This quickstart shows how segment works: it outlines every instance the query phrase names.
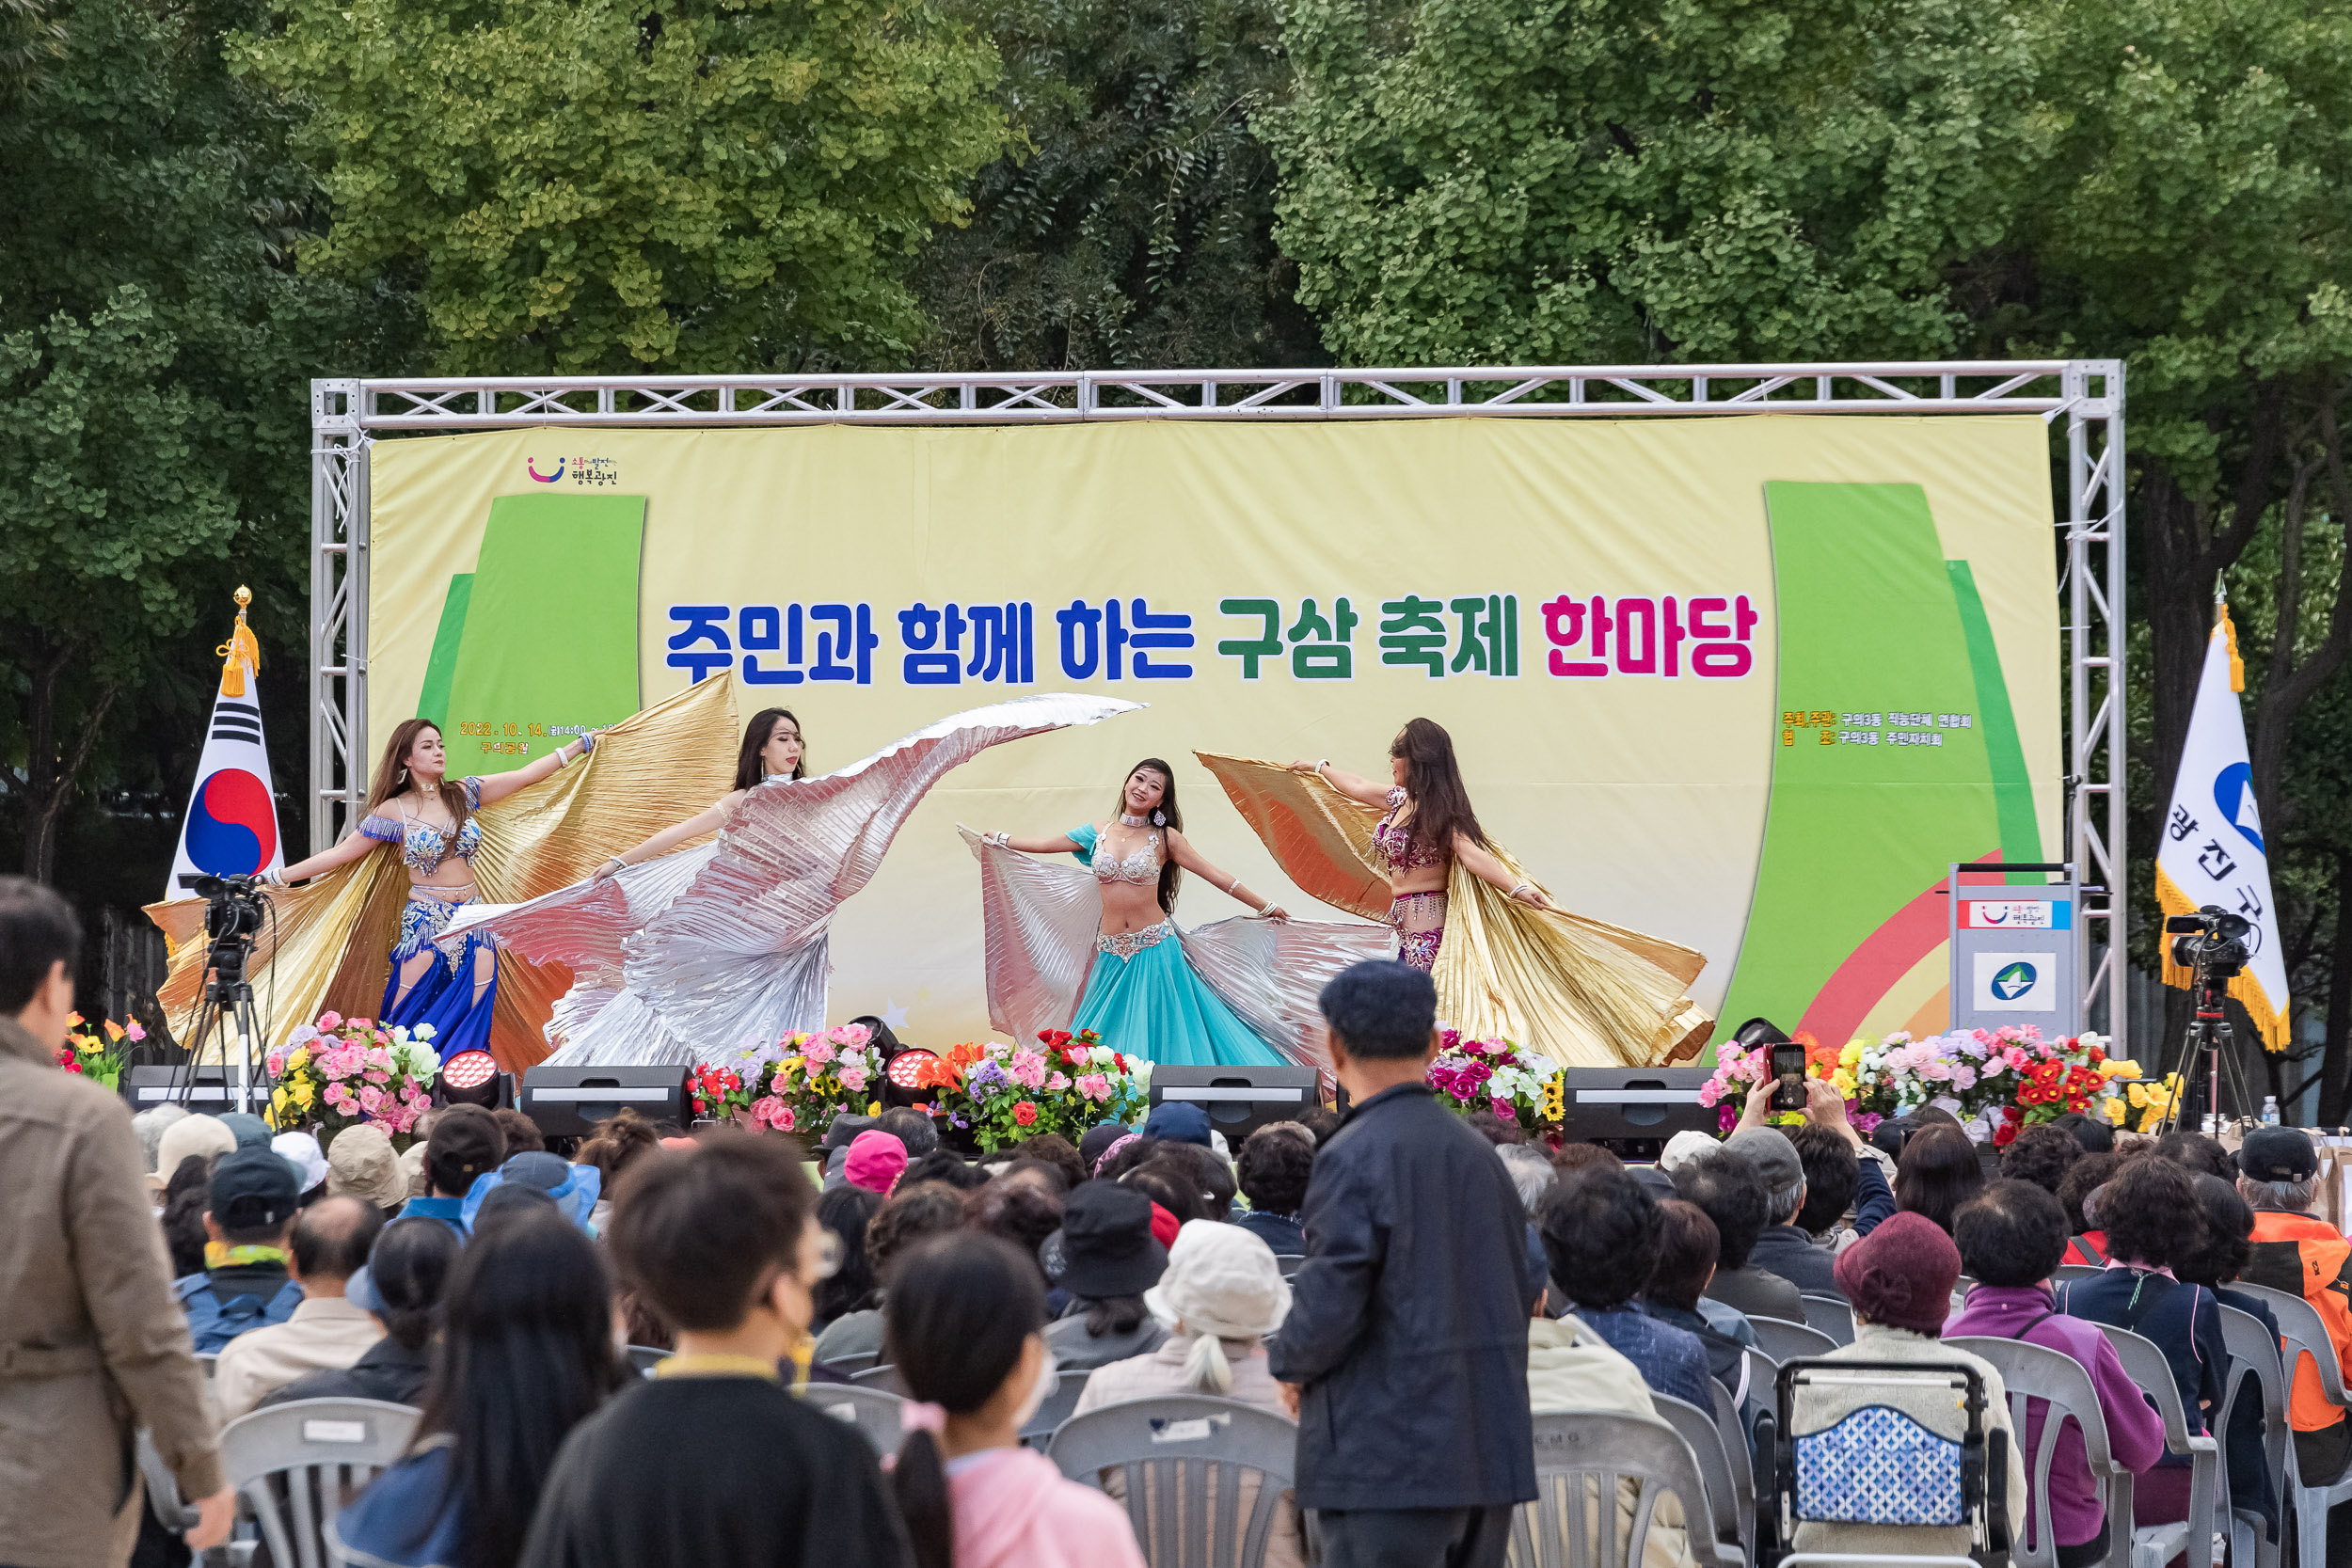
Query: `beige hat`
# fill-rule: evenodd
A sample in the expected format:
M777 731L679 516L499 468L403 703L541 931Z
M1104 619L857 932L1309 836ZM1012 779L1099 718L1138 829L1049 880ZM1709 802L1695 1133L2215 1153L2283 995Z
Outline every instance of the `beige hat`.
M210 1158L230 1152L237 1147L235 1135L220 1119L209 1115L191 1115L166 1128L158 1143L156 1173L167 1185L185 1159L192 1155Z
M428 1147L426 1140L420 1138L399 1156L400 1166L406 1179L406 1196L412 1197L427 1196L430 1190L425 1164Z
M1278 1330L1291 1307L1292 1292L1268 1244L1252 1231L1229 1224L1197 1219L1184 1224L1169 1250L1167 1267L1158 1283L1144 1291L1146 1305L1162 1320L1183 1323L1190 1332L1230 1339L1260 1338Z
M1667 1142L1658 1162L1661 1168L1671 1174L1696 1161L1712 1158L1723 1147L1715 1136L1701 1132L1686 1130L1677 1132Z
M387 1211L402 1204L409 1195L408 1181L388 1134L375 1125L362 1124L345 1127L334 1137L326 1152L328 1194L335 1196L354 1196Z

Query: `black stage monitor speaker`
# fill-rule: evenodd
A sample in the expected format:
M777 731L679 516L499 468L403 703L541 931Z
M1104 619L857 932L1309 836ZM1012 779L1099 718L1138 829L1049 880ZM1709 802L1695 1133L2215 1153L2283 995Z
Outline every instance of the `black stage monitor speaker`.
M1295 1118L1296 1114L1319 1103L1316 1070L1300 1067L1154 1065L1149 1103L1154 1107L1165 1101L1198 1103L1208 1112L1213 1128L1222 1134L1233 1153L1248 1134L1266 1123Z
M1598 1143L1629 1161L1655 1161L1667 1140L1682 1131L1715 1132L1717 1112L1698 1102L1698 1091L1710 1074L1696 1067L1608 1069L1567 1069L1564 1088L1564 1133L1566 1141Z
M192 1114L216 1115L236 1109L236 1082L222 1066L132 1066L122 1075L119 1088L134 1114L173 1103L183 1105ZM252 1082L252 1104L255 1114L266 1114L272 1081L256 1066Z
M582 1136L626 1106L634 1109L648 1121L668 1121L683 1129L691 1120L691 1101L686 1089L690 1070L682 1066L542 1067L531 1068L520 1086L517 1108L548 1136Z

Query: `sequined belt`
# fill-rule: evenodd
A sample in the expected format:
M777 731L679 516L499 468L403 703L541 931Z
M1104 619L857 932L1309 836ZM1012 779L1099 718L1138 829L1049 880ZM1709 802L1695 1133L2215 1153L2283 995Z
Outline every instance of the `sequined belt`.
M1112 933L1097 931L1097 953L1115 955L1122 959L1130 959L1173 934L1172 922L1164 921L1153 926L1131 932Z

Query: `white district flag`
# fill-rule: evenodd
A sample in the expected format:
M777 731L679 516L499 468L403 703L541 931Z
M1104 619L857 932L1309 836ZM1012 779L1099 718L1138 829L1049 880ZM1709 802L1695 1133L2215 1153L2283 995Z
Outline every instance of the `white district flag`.
M2156 895L2167 915L2187 914L2213 904L2250 921L2252 959L2228 988L2249 1011L2269 1050L2282 1050L2289 1044L2289 999L2264 834L2251 784L2249 751L2239 698L2244 673L2228 610L2221 606L2206 654L2155 865ZM2194 972L2172 964L2167 939L2163 980L2184 990L2192 984Z
M226 659L165 900L191 896L183 879L201 875L242 876L283 868L284 862L258 697L259 646L245 619L250 593L241 587L236 595L240 607L230 640L216 650Z

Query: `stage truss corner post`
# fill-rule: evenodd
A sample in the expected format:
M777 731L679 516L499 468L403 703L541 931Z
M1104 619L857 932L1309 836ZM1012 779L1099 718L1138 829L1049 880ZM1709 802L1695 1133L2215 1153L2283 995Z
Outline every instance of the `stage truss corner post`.
M2070 361L2062 374L2067 421L2066 609L2070 772L2077 782L2066 841L2084 894L2077 948L2086 974L2085 1009L2105 996L2111 1054L2126 1058L2130 1054L2129 1003L2126 719L2124 372L2118 358ZM2094 970L2090 961L2095 923L2105 949ZM2088 890L2102 889L2095 905Z
M311 531L310 774L310 842L312 854L331 847L345 829L356 825L365 792L366 697L369 505L367 449L370 441L361 425L363 385L356 377L311 381Z

